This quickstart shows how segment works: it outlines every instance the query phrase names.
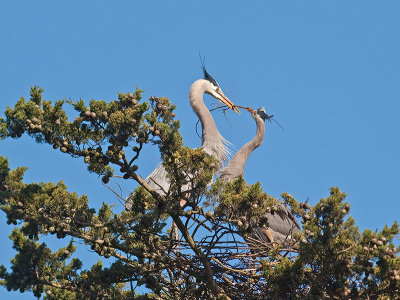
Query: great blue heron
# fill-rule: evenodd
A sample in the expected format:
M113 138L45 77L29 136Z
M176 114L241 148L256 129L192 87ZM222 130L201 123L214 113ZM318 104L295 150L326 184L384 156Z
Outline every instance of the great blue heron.
M275 199L278 207L277 211L273 214L269 212L265 212L265 216L268 222L269 227L267 228L256 226L252 228L252 236L259 241L262 241L276 243L286 246L292 244L291 237L293 233L301 231L299 224L289 209L282 201ZM224 181L231 181L243 175L246 162L249 156L256 148L260 146L263 141L265 132L265 120L271 118L267 114L264 108L260 108L256 111L252 109L248 108L247 109L251 114L256 123L257 129L254 138L243 146L234 156L231 161L227 164L225 168L220 171L220 179Z
M218 130L211 114L206 105L204 104L203 97L205 93L209 94L233 110L239 112L238 108L226 97L218 83L207 71L203 63L202 67L204 75L204 79L198 79L192 84L189 93L189 98L191 106L201 122L202 128L202 144L201 148L208 154L214 156L217 160L219 164L218 169L222 166L223 162L226 161L230 153L227 145L230 144L223 137ZM170 182L168 178L167 173L162 163L160 163L145 180L149 187L161 195L164 195L169 190ZM132 204L129 200L131 196L128 196L124 207L129 210ZM189 186L181 188L184 191L189 190ZM186 201L181 199L181 206L185 205Z

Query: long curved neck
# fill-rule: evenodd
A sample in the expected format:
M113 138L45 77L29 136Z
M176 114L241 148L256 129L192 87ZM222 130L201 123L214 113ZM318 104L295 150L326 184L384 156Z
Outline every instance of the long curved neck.
M214 156L221 162L226 159L229 152L225 144L226 142L218 130L210 112L204 103L203 96L209 85L207 81L203 79L199 79L193 83L190 89L189 94L190 103L194 111L200 120L202 127L202 147L205 152L209 154Z
M244 174L244 168L247 160L251 153L258 147L262 144L264 138L265 130L265 121L257 114L253 117L256 123L257 128L256 133L253 139L247 143L236 153L232 159L221 172L221 180L232 180Z

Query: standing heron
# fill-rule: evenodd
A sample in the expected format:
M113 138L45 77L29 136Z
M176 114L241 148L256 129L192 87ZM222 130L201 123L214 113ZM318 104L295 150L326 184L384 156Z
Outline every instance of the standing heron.
M261 241L276 243L283 245L289 245L290 240L293 233L301 231L299 224L289 209L282 201L275 199L278 205L277 211L273 214L269 212L265 212L264 216L267 218L269 228L255 227L252 228L252 235L256 240ZM267 114L264 108L260 108L256 111L252 109L248 108L247 109L251 114L256 123L257 129L254 138L243 146L234 156L231 161L227 164L225 168L220 171L220 179L225 182L233 180L243 175L246 162L249 156L256 148L260 146L263 141L265 132L265 119L271 118Z
M239 112L239 111L229 99L225 95L217 82L207 71L203 63L202 67L204 75L204 79L198 79L192 84L189 93L189 98L191 106L201 122L202 130L202 145L201 147L206 153L215 157L219 163L218 168L222 166L223 162L226 161L230 153L228 146L229 142L227 142L219 132L211 114L204 102L203 97L205 93L210 95L234 111ZM167 175L168 175L162 163L161 162L145 180L149 187L161 195L164 195L169 190L170 182ZM129 200L129 195L124 206L129 210L132 204ZM180 206L184 206L186 204L186 200L181 200ZM183 187L183 190L188 190L190 187Z

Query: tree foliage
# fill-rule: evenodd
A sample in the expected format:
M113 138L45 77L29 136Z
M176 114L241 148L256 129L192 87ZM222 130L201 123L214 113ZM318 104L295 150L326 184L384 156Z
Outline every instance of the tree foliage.
M8 224L14 224L14 229L10 237L17 253L9 270L0 266L1 283L9 290L32 291L37 298L44 294L46 299L333 299L399 299L400 277L400 265L399 250L393 242L399 232L397 223L380 231L367 230L360 232L349 214L350 206L345 200L346 195L337 188L331 188L330 195L312 207L307 203L298 203L290 194L282 193L281 198L303 222L303 233L297 236L298 244L297 250L250 239L248 234L253 226L268 225L265 211L275 213L277 199L263 192L260 184L247 185L242 177L230 184L217 180L209 190L208 185L216 170L216 161L201 150L185 148L179 130L179 121L175 120L174 107L167 98L150 97L149 102L142 101L142 92L139 88L133 93L119 94L116 101L91 100L88 105L83 101L60 100L53 103L42 99L43 90L36 86L31 89L29 102L22 98L12 108L8 107L0 121L0 138L20 138L25 132L38 142L49 144L63 153L82 160L90 172L98 173L104 185L121 178L137 182L138 186L129 198L132 206L129 210L118 209L106 201L98 211L91 207L88 198L69 191L64 183L24 183L23 178L26 167L9 170L8 159L0 156L0 199ZM163 196L150 189L137 173L139 166L135 164L145 144L158 145L171 184ZM83 263L76 256L76 242L83 242L107 262L105 267L101 260L89 269L83 269ZM54 252L41 240L48 235L54 235L65 242L65 246ZM178 238L172 234L167 225L172 218L180 233ZM77 114L71 121L64 108L65 104L72 106ZM192 197L188 198L183 186L189 186ZM144 286L148 293L138 293L137 286ZM181 208L179 202L184 198L189 201Z

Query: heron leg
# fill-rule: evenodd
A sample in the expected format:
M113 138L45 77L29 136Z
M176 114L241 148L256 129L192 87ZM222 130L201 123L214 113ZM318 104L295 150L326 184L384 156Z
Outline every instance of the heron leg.
M173 247L174 251L179 251L179 231L177 226L173 220L171 226L171 227L173 231L173 237L177 242L177 244ZM180 200L180 207L183 207L187 202L186 198L187 200L190 196L190 193L185 193L185 198Z
M180 207L182 207L188 202L184 199L181 199L180 202ZM190 195L190 193L186 193L185 195L185 199L187 195Z
M274 239L272 234L270 230L268 229L270 228L262 228L262 231L267 237L271 243L274 243Z

